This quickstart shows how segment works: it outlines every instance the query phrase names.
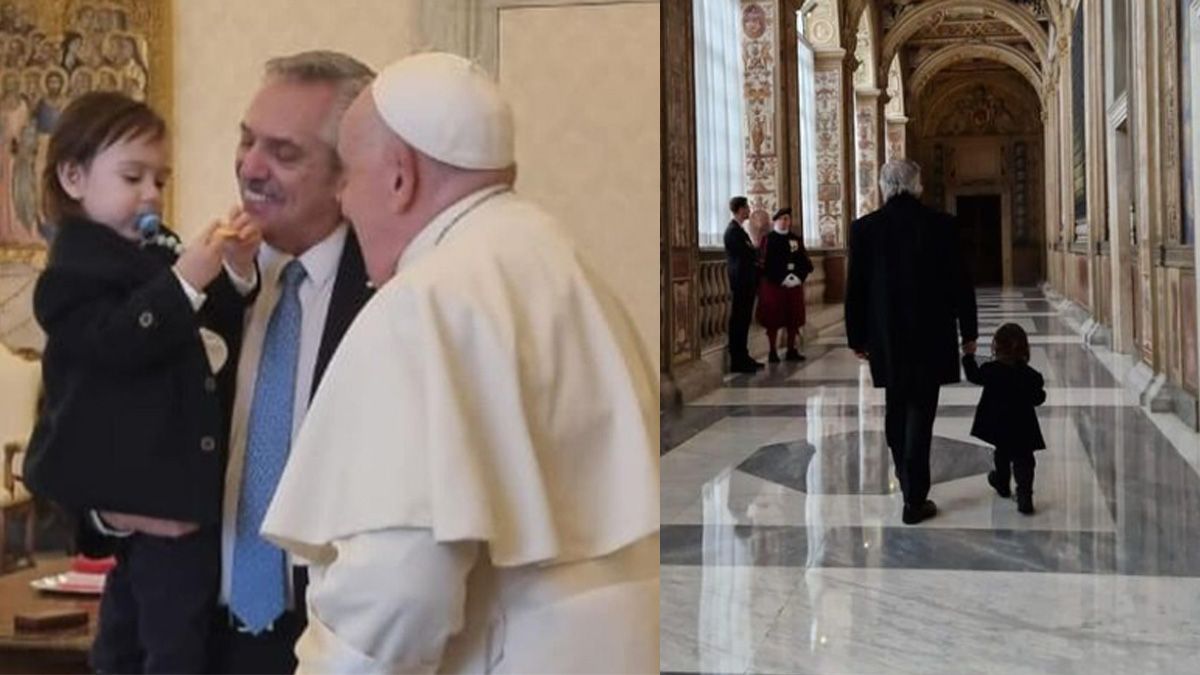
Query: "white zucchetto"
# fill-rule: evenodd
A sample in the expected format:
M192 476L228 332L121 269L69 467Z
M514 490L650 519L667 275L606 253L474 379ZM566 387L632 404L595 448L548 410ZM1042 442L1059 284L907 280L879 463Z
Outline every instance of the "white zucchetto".
M474 170L503 169L514 164L514 134L511 108L501 95L497 86L481 68L468 60L449 53L423 53L400 59L382 70L372 85L372 94L376 107L387 126L406 142L425 155L455 167Z

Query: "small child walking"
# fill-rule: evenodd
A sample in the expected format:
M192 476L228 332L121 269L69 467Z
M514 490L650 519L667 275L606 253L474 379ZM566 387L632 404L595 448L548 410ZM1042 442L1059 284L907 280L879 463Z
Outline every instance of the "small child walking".
M967 379L983 388L971 431L971 435L995 446L994 455L995 469L987 474L987 481L1002 498L1012 497L1010 480L1015 477L1019 513L1030 515L1034 513L1032 496L1035 465L1034 451L1046 449L1035 410L1046 398L1043 375L1029 365L1030 353L1028 338L1024 330L1017 324L1007 322L996 331L992 344L993 360L978 366L973 354L964 355L962 360Z

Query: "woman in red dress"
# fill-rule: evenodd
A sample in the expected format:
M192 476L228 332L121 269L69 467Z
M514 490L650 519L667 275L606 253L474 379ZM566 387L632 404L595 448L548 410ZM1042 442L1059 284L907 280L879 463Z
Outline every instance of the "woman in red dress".
M766 329L770 347L769 360L773 364L781 361L776 348L778 332L782 328L787 330L787 348L786 359L790 361L803 361L805 357L796 349L797 336L806 319L803 282L814 269L808 256L802 239L791 232L791 208L783 208L774 213L772 230L759 244L764 267L759 289L757 320Z

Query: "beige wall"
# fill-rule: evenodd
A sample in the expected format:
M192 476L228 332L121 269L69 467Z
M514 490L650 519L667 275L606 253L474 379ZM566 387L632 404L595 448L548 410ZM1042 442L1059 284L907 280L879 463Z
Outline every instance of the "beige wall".
M659 6L652 3L502 9L500 16L499 80L514 109L517 126L518 190L558 217L631 310L649 354L657 361L659 336L658 305L659 169Z
M195 231L211 218L224 214L236 198L233 161L240 117L259 83L263 64L268 58L309 49L334 49L351 54L377 69L413 50L418 30L418 0L174 0L176 101L174 126L175 206L176 227L187 234Z

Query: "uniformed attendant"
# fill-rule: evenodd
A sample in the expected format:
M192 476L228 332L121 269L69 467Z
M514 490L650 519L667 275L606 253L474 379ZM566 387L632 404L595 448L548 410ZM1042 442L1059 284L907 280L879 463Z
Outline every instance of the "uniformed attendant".
M215 223L186 251L172 232L154 225L169 172L165 123L153 109L115 92L82 95L65 110L50 140L44 183L45 211L59 229L34 295L35 316L47 335L42 374L45 397L29 446L24 476L33 491L96 523L79 529L82 534L105 528L104 516L148 524L145 529L116 540L117 564L106 581L91 664L99 672L203 672L208 630L219 581L219 528L226 420L222 394L231 386L225 361L256 281L254 257L261 234L249 217L234 213L230 223Z
M758 301L758 321L766 329L769 342L769 361L777 364L780 360L776 347L778 334L781 328L787 331L787 361L803 361L804 357L797 348L797 338L800 328L805 325L806 317L803 282L814 269L801 238L791 232L791 208L781 208L774 214L772 230L760 242L763 264L763 277L760 283Z

